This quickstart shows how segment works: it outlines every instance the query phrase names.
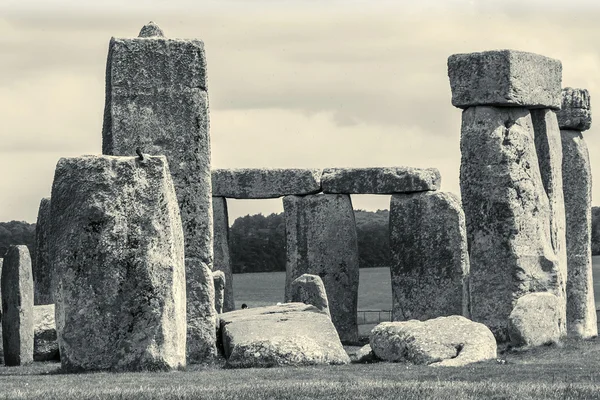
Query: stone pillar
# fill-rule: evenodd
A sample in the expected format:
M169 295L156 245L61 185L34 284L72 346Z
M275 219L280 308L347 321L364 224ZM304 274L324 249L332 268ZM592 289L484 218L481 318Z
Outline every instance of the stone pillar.
M508 50L452 55L447 62L454 105L463 109L461 141L461 196L465 214L470 261L471 319L487 324L499 341L508 341L508 318L518 299L528 293L545 292L560 294L564 286L559 247L559 194L554 192L558 178L555 148L546 151L553 154L543 180L540 164L537 152L544 153L541 147L536 151L534 128L530 109L559 109L561 104L560 90L562 75L561 61L530 53ZM545 139L550 145L552 136Z
M215 293L215 308L217 313L220 314L224 312L223 306L224 304L225 291L226 285L226 281L225 274L221 271L213 271L212 274L213 281Z
M291 301L291 283L302 274L313 274L321 277L328 296L331 318L342 342L356 342L358 338L357 321L357 312L359 273L357 235L354 214L350 197L346 194L322 194L302 196L287 196L283 199L286 228L286 243L287 251L285 301Z
M233 288L233 277L230 257L229 240L229 224L227 204L226 198L222 197L212 197L213 208L214 252L214 270L224 272L225 288L223 304L223 312L227 312L235 310L235 306Z
M50 225L48 233L49 260L59 277L55 294L56 306L56 323L62 368L71 371L113 370L120 371L177 369L186 366L186 291L183 234L177 201L166 157L143 155L143 159L132 157L86 156L60 159L56 168L52 190ZM214 322L205 327L205 336L211 336L210 346L215 346Z
M35 255L35 261L33 265L34 297L34 305L40 305L53 304L52 289L51 285L52 273L48 259L47 234L50 212L50 198L46 197L41 200L37 219L35 235L35 244L36 248Z
M317 308L330 316L327 294L321 278L317 275L303 274L292 282L290 290L291 291L290 298L290 302L298 302L315 306Z
M561 129L562 147L563 186L566 217L566 237L568 268L567 293L567 328L569 336L584 338L597 336L597 320L594 296L591 250L591 218L592 180L589 154L582 132L591 126L590 96L586 89L564 88L562 94L562 110L558 112L558 121Z
M451 193L435 192L416 192L418 193L392 195L390 207L390 247L392 254L391 276L393 304L392 321L404 321L413 319L426 320L444 316L459 315L470 317L468 285L469 264L464 214L459 199Z
M127 156L135 155L136 147L149 154L165 155L169 163L181 212L185 243L186 273L188 296L196 296L195 300L189 299L187 306L188 332L188 350L204 348L204 344L193 342L202 337L202 333L194 329L195 324L214 317L200 314L208 307L198 302L197 298L207 298L206 294L192 292L207 287L205 267L212 270L213 256L213 236L212 217L209 118L205 51L203 41L197 40L167 39L155 24L151 23L143 27L138 38L128 39L111 38L109 49L106 78L106 96L103 132L103 154ZM203 361L201 352L187 354L190 362Z
M5 256L3 264L1 279L2 313L2 337L5 365L10 366L24 365L33 362L34 338L33 312L34 298L31 260L27 245L10 246Z

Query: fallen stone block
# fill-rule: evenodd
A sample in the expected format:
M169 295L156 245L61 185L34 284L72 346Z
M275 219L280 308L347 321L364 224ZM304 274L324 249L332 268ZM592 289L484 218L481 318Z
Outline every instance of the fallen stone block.
M50 228L48 234L49 260L59 277L56 293L56 321L62 368L68 371L110 370L115 371L159 370L177 369L186 366L186 289L183 236L178 204L166 157L143 155L142 159L134 157L86 156L60 159L56 168L52 192Z
M229 243L229 222L227 204L226 198L222 197L213 197L213 225L214 239L213 243L214 257L214 266L213 270L218 270L223 272L225 277L225 288L223 304L223 312L233 311L235 307L233 288L233 277L230 254Z
M461 316L448 316L425 321L383 322L376 326L372 331L370 337L370 345L376 357L385 361L404 362L434 366L462 366L476 362L495 359L497 354L496 341L493 334L485 325L471 321Z
M295 302L307 304L315 306L318 309L330 316L327 294L321 278L318 275L304 274L292 281L291 288L291 295L290 293L291 302Z
M276 198L289 195L303 195L321 192L321 170L317 169L246 168L242 169L213 169L212 174L212 195L229 198L247 199Z
M51 281L52 279L52 271L48 259L47 234L50 214L50 198L46 197L41 200L39 208L35 232L35 261L33 265L34 297L34 305L53 304Z
M325 365L348 364L350 360L341 343L335 328L327 315L312 306L299 303L287 303L281 305L246 309L224 313L219 316L224 353L229 367L238 368L288 366Z
M23 245L10 246L4 257L1 279L2 313L2 332L4 363L8 366L26 365L33 362L34 338L34 328L33 313L34 297L31 258L27 246Z
M537 54L511 50L495 50L476 53L458 54L451 55L448 59L448 73L452 94L452 104L457 107L464 108L475 106L512 106L528 108L538 108L561 109L561 95L562 65L560 61Z
M34 350L33 359L36 361L45 361L58 360L60 359L59 350L55 320L55 304L49 304L47 305L40 305L34 306L33 312L34 320Z
M225 282L226 282L224 273L221 271L213 271L212 274L215 292L215 308L217 313L219 314L223 312L224 297L225 289Z
M380 361L375 355L370 345L368 344L358 349L351 358L353 363L372 363Z
M328 297L330 315L342 341L346 343L353 343L358 340L357 313L359 273L358 249L355 218L350 196L346 194L319 194L304 196L287 196L283 199L286 228L286 251L287 255L285 301L291 301L291 285L294 280L304 274L313 274L321 277Z
M518 299L514 308L509 317L509 335L512 346L521 347L534 347L558 342L561 336L561 321L563 317L562 312L563 308L562 301L555 295L551 293L531 293Z
M390 212L390 246L392 255L391 276L393 305L392 314L392 321L403 321L412 319L425 320L441 316L458 315L469 316L469 294L468 289L469 263L464 214L459 199L451 193L439 192L420 192L409 194L396 194L391 197Z
M437 190L440 188L441 178L439 171L435 168L388 167L377 167L375 168L330 168L323 170L323 174L321 179L321 183L324 193L369 194L388 194Z
M583 131L590 129L592 120L591 115L590 97L589 92L585 89L577 89L568 87L562 89L562 108L556 112L560 129Z

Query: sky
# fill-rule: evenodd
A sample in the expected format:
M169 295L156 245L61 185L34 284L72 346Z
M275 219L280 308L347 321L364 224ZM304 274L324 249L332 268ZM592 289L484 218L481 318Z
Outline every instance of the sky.
M196 38L204 41L207 56L213 168L263 167L300 168L390 166L437 167L442 175L442 190L459 194L460 140L461 110L452 106L446 59L452 54L508 48L538 53L563 61L563 85L589 89L593 111L597 92L600 98L600 6L593 1L433 0L412 1L356 0L170 0L87 1L79 0L0 0L0 174L0 221L21 220L35 223L40 199L50 194L55 165L60 157L101 153L106 59L110 37L136 37L144 24L154 20L170 38ZM282 211L281 200L229 200L230 223L240 215ZM600 174L600 141L594 125L584 135L588 144L594 177ZM389 208L389 196L352 196L354 207L372 210ZM600 204L600 184L593 187L593 204Z

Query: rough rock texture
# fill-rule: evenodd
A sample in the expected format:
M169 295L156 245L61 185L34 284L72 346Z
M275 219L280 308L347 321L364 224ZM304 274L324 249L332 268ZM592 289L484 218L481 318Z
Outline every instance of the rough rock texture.
M321 191L321 169L313 169L248 168L242 169L216 169L212 171L212 184L213 196L220 196L229 198L248 199L275 198L290 195L301 195L317 193Z
M226 198L222 197L212 197L213 208L214 254L214 266L213 270L217 270L222 271L225 275L225 289L223 307L223 312L231 311L235 309L234 295L233 290L233 276L230 256L229 241L229 222Z
M532 53L510 50L495 50L477 53L455 54L448 58L448 72L452 93L452 105L461 108L486 105L491 106L520 106L528 108L542 108L561 109L561 94L562 66L561 61Z
M359 349L354 354L351 358L353 363L371 363L379 361L379 360L375 355L369 343Z
M590 97L589 92L585 89L576 89L567 87L562 90L562 106L561 110L557 111L558 122L561 129L583 131L589 129L592 121L591 114Z
M323 170L321 182L324 193L372 194L387 194L426 191L439 189L441 182L441 176L438 169L432 168L390 167L377 167L373 168L331 168Z
M152 21L151 21L143 27L142 28L139 33L138 37L142 38L143 37L147 38L152 37L164 37L164 34L161 28L156 24Z
M5 365L10 366L24 365L33 362L34 338L34 323L33 312L34 298L31 259L27 246L23 245L10 246L4 257L1 279L2 313L2 334L4 358Z
M422 192L410 194L399 194L391 196L390 215L390 247L392 255L391 276L393 304L392 321L402 321L412 319L425 320L441 316L458 315L469 316L469 299L468 286L469 264L464 214L459 199L451 193L435 192Z
M312 306L299 303L289 303L275 306L246 309L220 314L220 322L223 346L228 366L237 368L252 367L294 366L328 364L345 364L351 361L342 346L337 333L329 317L324 313Z
M448 316L425 321L412 320L401 322L384 322L376 326L372 331L370 337L370 345L375 355L382 360L398 362L409 362L415 364L424 364L432 366L461 366L476 362L495 359L497 355L496 341L493 334L485 325L471 321L461 316Z
M552 246L550 230L550 209L548 197L545 192L535 148L533 127L530 112L522 108L473 107L463 111L462 122L461 149L462 156L460 181L463 208L465 214L470 260L471 314L474 321L481 322L490 328L499 341L507 340L508 317L519 297L532 292L559 292L561 286L560 277L560 263Z
M558 342L562 334L560 324L562 317L563 307L562 300L552 293L531 293L519 298L509 317L509 335L511 344L515 346L530 347Z
M51 281L52 277L51 269L48 258L47 233L50 215L50 198L46 197L41 199L37 220L35 232L35 261L33 265L34 297L34 304L38 305L53 304Z
M187 363L200 363L213 360L217 355L216 338L217 322L217 313L215 307L215 293L212 272L208 266L198 259L190 258L185 259L186 266L187 314Z
M567 271L566 226L565 206L563 192L562 161L562 147L561 136L556 115L553 111L545 109L531 110L531 114L534 130L534 137L540 172L545 191L549 200L551 244L555 254L559 261L558 285L553 293L559 298L559 325L562 336L566 335L566 293Z
M40 305L34 306L33 312L34 324L34 350L33 357L35 361L42 361L59 360L59 348L57 338L55 319L55 304L49 304L47 305Z
M206 272L189 270L190 266L200 267L205 264L212 270L213 244L211 177L211 153L209 129L209 111L207 87L206 60L203 41L197 40L168 39L157 35L157 27L143 28L141 38L125 39L112 38L110 42L106 74L106 94L103 131L103 154L127 156L134 155L138 147L145 153L167 156L179 205L185 244L185 258L195 259L186 263L186 279L204 279ZM205 320L205 315L192 315L204 308L191 304L190 298L187 305L188 320ZM200 336L191 333L188 337L188 349L197 349L206 346L204 342L194 343ZM206 287L206 281L200 282L188 282L188 287ZM191 360L198 360L198 355L192 354Z
M330 316L327 294L324 287L323 282L319 276L308 274L303 274L291 283L290 292L291 290L290 297L292 302L297 302L315 306L316 308Z
M349 195L335 194L322 194L303 196L287 196L283 199L286 228L286 248L287 254L285 300L291 301L291 283L302 274L313 274L321 277L328 297L331 318L343 342L356 342L358 338L357 321L357 313L359 270L357 237L354 213Z
M186 332L186 297L183 234L177 201L166 158L144 155L144 160L134 157L88 156L60 159L56 168L52 190L51 219L48 233L49 259L60 277L56 290L56 322L63 370L142 370L171 369L185 366Z
M592 179L588 149L581 132L569 130L561 130L563 157L563 187L566 216L566 237L568 268L567 291L567 328L569 336L585 338L597 336L597 319L595 307L591 251L591 217Z
M215 294L215 309L218 314L223 313L224 296L226 284L226 279L224 273L221 271L213 271L212 274L214 286Z

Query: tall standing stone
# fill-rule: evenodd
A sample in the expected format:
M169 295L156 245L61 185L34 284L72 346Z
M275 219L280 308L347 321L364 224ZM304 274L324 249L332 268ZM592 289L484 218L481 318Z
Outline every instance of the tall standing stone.
M598 335L594 293L591 251L591 220L592 178L588 148L581 131L591 126L590 99L587 90L567 88L563 90L563 108L558 114L561 131L562 147L563 188L566 216L566 238L568 265L567 296L567 328L569 336L584 338L594 337Z
M332 321L337 330L341 340L345 342L356 342L358 338L357 321L357 312L359 271L357 237L354 213L349 194L320 194L322 195L287 196L283 199L286 228L286 243L287 251L285 301L291 301L291 283L302 274L313 274L321 277L329 300L329 308Z
M548 109L531 110L531 114L534 131L534 138L540 172L544 188L549 201L550 217L550 237L552 247L559 261L558 270L558 285L553 293L558 299L558 324L561 336L566 336L566 306L567 298L566 294L567 274L566 222L563 189L562 162L562 147L560 131L556 113Z
M51 267L48 260L47 232L49 223L50 211L50 198L46 197L41 200L37 219L35 235L35 244L36 248L35 255L35 261L33 265L34 297L34 304L39 305L53 304L52 287L51 288L52 272Z
M34 297L31 258L26 245L19 245L10 247L5 256L2 269L1 282L2 308L2 336L5 365L10 366L24 365L33 362L34 340L34 318L33 313Z
M213 281L215 293L215 308L217 313L220 314L224 312L223 309L226 279L223 271L213 271L212 274Z
M464 214L459 199L451 193L435 192L419 192L410 194L396 194L391 196L390 215L390 246L392 254L391 276L393 304L392 321L404 321L413 319L426 320L444 316L457 315L469 316L469 295L468 286L469 264Z
M60 159L56 168L52 190L50 228L48 232L49 259L59 277L55 294L57 332L63 369L75 371L108 370L116 371L177 369L186 366L186 289L183 234L177 201L166 157L144 155L142 159L135 157L86 156ZM207 334L216 337L212 326Z
M225 278L225 288L223 304L223 312L227 312L235 310L235 306L233 288L233 276L230 256L229 241L229 224L227 204L226 198L222 197L212 197L213 208L214 250L214 270L223 271Z
M321 278L317 275L303 274L292 282L290 290L290 301L313 305L318 309L330 316L328 299L326 291Z
M203 293L191 293L190 290L202 290L209 287L204 266L212 270L213 258L213 235L212 218L209 117L205 50L203 42L199 40L167 39L155 24L151 23L142 29L138 38L126 39L112 38L110 42L106 75L106 96L103 132L103 154L132 156L138 147L147 153L165 155L169 163L180 209L185 241L186 275L188 282L188 350L206 348L204 343L193 343L204 335L195 328L195 321L207 321L214 317L199 314L211 307L198 303L197 299L211 297ZM201 353L189 353L190 361L201 361Z

